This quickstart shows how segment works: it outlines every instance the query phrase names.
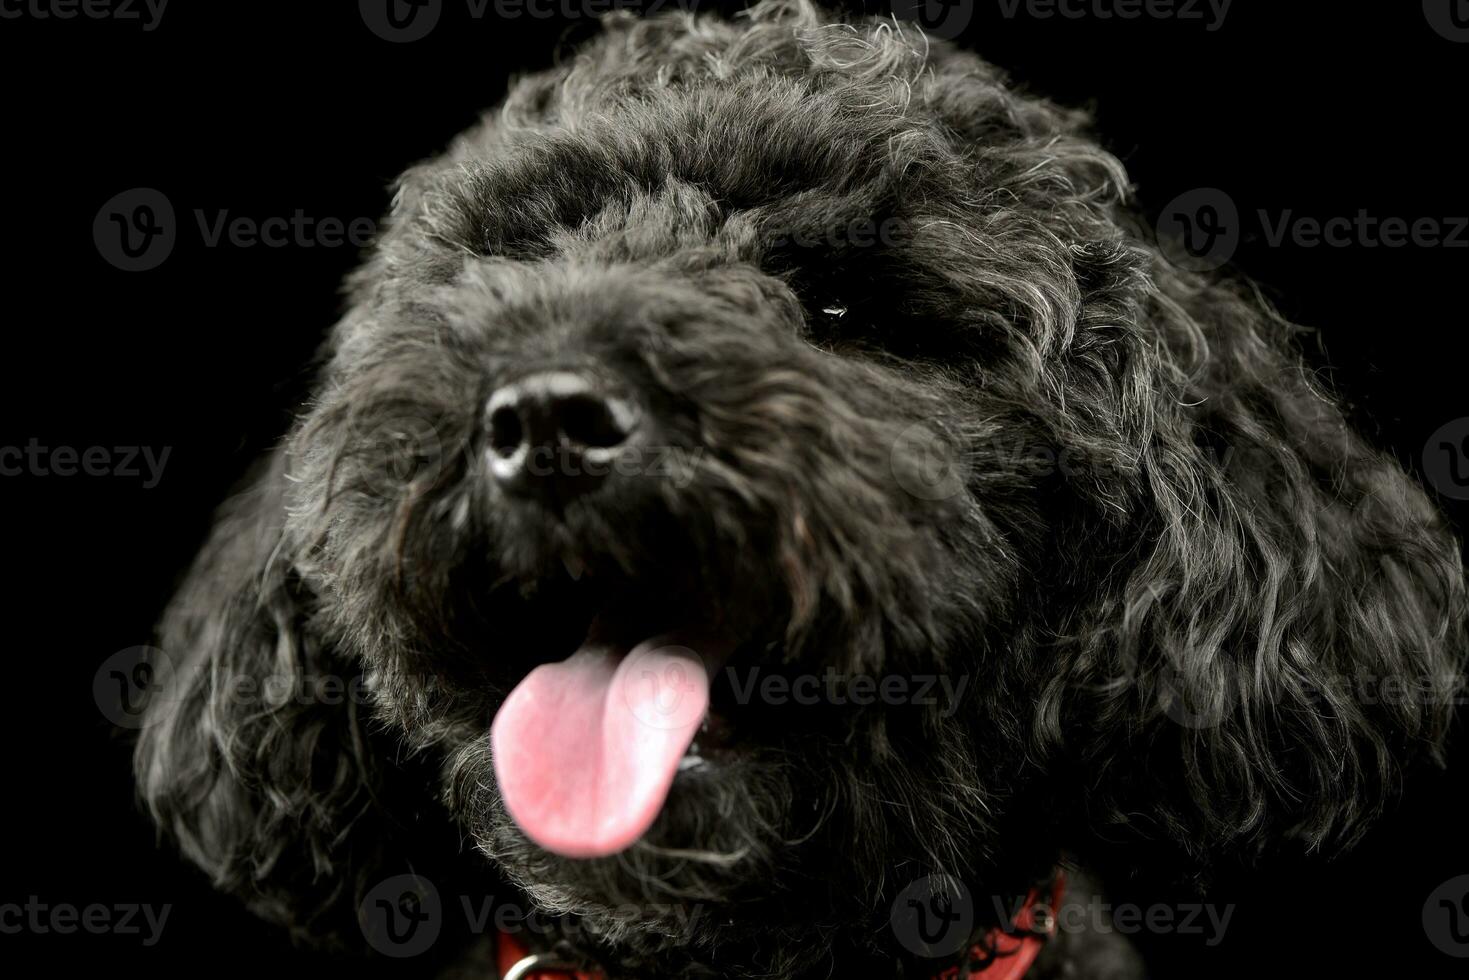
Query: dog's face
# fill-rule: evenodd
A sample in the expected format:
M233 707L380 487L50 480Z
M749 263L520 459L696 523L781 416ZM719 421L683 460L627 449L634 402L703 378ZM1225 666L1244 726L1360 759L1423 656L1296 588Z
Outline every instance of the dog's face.
M1009 455L1039 439L1008 380L985 384L987 342L953 305L924 253L939 244L913 197L955 198L946 173L897 181L878 163L893 136L922 137L909 122L861 119L849 95L804 94L790 82L666 94L657 108L613 106L591 132L529 136L514 151L435 174L389 234L418 244L414 261L370 272L378 292L345 327L323 399L296 438L301 480L291 506L322 548L315 586L342 637L357 637L386 712L408 734L429 730L447 748L454 808L481 846L550 903L579 909L647 900L645 881L658 880L671 896L772 916L771 903L813 903L807 886L783 894L780 882L832 881L831 905L871 905L881 874L857 854L882 854L915 874L973 866L978 838L1019 754L985 757L978 739L1024 604L1032 605L1049 522L1042 499L1053 479Z
M309 902L245 871L294 848L358 878L373 873L332 812L357 820L392 794L352 788L382 777L355 719L297 705L290 720L204 741L236 773L282 753L256 780L227 785L191 764L219 675L311 660L361 669L390 740L434 761L438 794L481 851L543 908L580 917L614 949L729 956L738 937L778 976L842 943L875 951L893 891L931 871L960 875L979 893L1021 891L1081 826L1173 839L1187 851L1350 839L1376 810L1410 741L1436 743L1447 717L1441 687L1461 651L1462 583L1453 542L1396 464L1365 449L1300 370L1285 329L1254 297L1171 268L1127 220L1120 166L1079 132L1080 118L1011 91L980 61L883 27L830 28L807 7L770 5L744 26L622 21L574 65L520 84L501 115L404 177L385 236L353 283L352 307L334 335L317 397L245 510L226 517L165 632L215 670L190 672L191 692L139 749L146 796L199 859L273 915L300 923ZM1338 682L1357 671L1419 682L1423 699L1366 702ZM695 937L663 907L696 903L708 914ZM346 747L323 792L322 744Z

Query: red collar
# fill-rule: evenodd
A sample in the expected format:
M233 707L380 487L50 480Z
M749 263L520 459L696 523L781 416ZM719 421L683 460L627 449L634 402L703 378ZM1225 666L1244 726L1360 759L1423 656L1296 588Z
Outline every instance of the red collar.
M1065 889L1065 877L1058 872L1047 895L1039 887L1030 891L1009 929L991 928L982 941L968 951L966 965L950 967L934 975L932 980L1020 980L1031 967L1056 928L1056 917ZM545 954L530 954L517 935L502 931L496 948L498 973L502 980L606 980L600 972L579 970L558 962Z
M1009 929L994 927L987 932L983 941L969 948L965 965L950 967L934 975L932 980L1021 980L1034 963L1047 942L1055 933L1059 908L1065 892L1065 875L1058 870L1047 894L1039 888L1031 888Z
M599 971L582 971L561 962L549 954L531 954L516 934L500 930L496 947L497 975L503 980L606 980Z

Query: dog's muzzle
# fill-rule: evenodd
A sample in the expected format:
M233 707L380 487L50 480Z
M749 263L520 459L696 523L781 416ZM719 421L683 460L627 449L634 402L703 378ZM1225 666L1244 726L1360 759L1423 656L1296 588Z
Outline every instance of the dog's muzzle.
M640 436L640 414L631 400L616 395L596 379L582 372L560 370L532 373L493 392L486 407L490 440L490 470L495 480L508 494L558 505L594 489L606 479L619 457L635 446Z

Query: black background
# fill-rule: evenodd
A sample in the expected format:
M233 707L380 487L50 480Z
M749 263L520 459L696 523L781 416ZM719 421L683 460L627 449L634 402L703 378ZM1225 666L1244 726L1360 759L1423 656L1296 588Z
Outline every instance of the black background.
M8 744L0 857L0 902L172 904L168 925L153 948L128 935L0 935L0 963L24 952L55 968L100 964L164 975L243 975L308 959L157 845L133 802L126 740L117 737L91 697L92 676L111 653L149 640L151 626L232 482L281 433L306 384L309 358L340 306L336 285L357 259L353 247L205 247L193 210L249 217L374 218L386 207L386 185L406 164L433 153L501 95L510 76L550 64L557 44L594 33L587 17L468 17L462 0L448 0L439 28L419 43L390 44L367 31L354 3L172 2L154 31L124 20L0 19L0 82L4 103L4 343L0 445L172 447L160 485L119 477L0 477L6 561ZM1106 145L1125 160L1150 217L1182 191L1223 188L1246 214L1444 218L1465 214L1463 131L1469 46L1435 34L1416 1L1353 6L1236 0L1218 31L1198 21L1005 18L998 0L977 0L962 41L1036 90L1095 110ZM1424 900L1445 879L1468 872L1462 757L1454 770L1415 778L1404 801L1356 853L1333 863L1281 859L1255 874L1227 873L1212 901L1238 905L1224 942L1213 950L1186 936L1145 937L1159 977L1322 974L1460 976L1466 963L1434 950L1420 921ZM1291 318L1320 329L1320 359L1373 436L1419 473L1424 443L1438 426L1468 414L1461 335L1469 248L1273 247L1249 222L1235 265L1261 282ZM159 188L179 213L179 244L159 269L128 274L106 263L93 243L92 221L109 197L134 187ZM1469 508L1443 501L1461 529Z

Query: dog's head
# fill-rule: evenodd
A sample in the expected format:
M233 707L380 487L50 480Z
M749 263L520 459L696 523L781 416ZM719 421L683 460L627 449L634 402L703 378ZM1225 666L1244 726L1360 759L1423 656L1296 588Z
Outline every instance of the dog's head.
M987 889L1022 889L1080 825L1175 841L1197 856L1297 837L1311 845L1350 842L1382 803L1401 762L1442 739L1450 675L1461 652L1462 586L1457 550L1422 494L1393 461L1366 448L1291 353L1290 332L1251 294L1171 268L1126 218L1122 169L1082 133L1080 117L1011 90L981 62L888 25L832 26L802 4L767 4L745 24L620 19L570 66L519 83L502 110L402 180L384 236L356 279L313 401L264 476L226 513L164 628L164 652L182 661L176 695L159 701L138 753L144 796L196 859L267 912L307 929L363 882L408 868L442 802L479 850L542 908L580 916L601 939L644 954L684 945L697 960L746 937L776 974L842 940L873 945L896 888L936 870ZM361 672L364 703L230 697L229 678L339 674ZM676 902L705 910L699 929L663 911Z

